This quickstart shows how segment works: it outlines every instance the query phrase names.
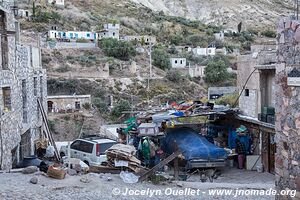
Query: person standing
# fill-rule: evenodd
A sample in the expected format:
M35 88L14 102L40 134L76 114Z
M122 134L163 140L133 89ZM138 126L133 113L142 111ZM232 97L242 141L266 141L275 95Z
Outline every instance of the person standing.
M239 169L243 169L244 167L245 156L246 154L245 148L242 142L237 138L235 141L236 143L236 151L238 155L238 167Z

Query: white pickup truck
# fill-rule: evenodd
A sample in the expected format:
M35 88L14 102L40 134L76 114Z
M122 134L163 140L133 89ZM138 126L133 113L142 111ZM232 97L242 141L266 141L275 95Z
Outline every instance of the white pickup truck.
M107 161L107 157L106 156L105 151L115 144L117 142L109 139L106 139L84 138L86 139L78 139L72 142L70 146L70 157L73 158L77 158L81 160L89 166L98 166ZM60 149L60 153L61 157L69 155L68 154L68 145L62 145Z

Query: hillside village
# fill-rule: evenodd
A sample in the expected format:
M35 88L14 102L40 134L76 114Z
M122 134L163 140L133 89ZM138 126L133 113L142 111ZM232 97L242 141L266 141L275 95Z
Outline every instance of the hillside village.
M127 0L123 1L107 0L100 1L88 0L5 0L0 3L1 55L0 86L0 180L0 199L100 199L149 199L186 199L230 199L234 196L249 199L300 199L299 101L300 71L299 63L300 23L298 19L298 2L288 0L280 2L271 0L267 2L253 1L206 1L202 0L176 1ZM212 190L222 193L211 194ZM227 190L235 193L226 194Z

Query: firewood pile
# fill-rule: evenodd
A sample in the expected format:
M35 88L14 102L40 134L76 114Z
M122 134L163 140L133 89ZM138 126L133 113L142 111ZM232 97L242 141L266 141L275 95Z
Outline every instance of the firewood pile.
M136 153L136 151L134 147L129 145L119 144L117 144L113 146L106 151L108 165L112 167L116 167L117 168L122 167L127 168L135 172L139 172L140 170L141 161L139 160L135 157Z

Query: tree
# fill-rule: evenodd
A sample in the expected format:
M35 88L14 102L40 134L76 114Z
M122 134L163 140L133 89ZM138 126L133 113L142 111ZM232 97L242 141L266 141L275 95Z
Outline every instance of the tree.
M168 54L165 50L166 49L160 48L156 48L158 49L155 49L152 53L153 64L163 70L170 69L171 67L170 58Z
M35 1L33 1L32 10L32 16L35 17L36 15L36 10Z
M108 56L114 57L123 60L130 60L130 58L135 56L136 55L136 51L132 43L124 41L118 41L117 39L111 38L107 38L100 40L100 47L103 49L104 53Z
M214 85L219 84L224 82L229 78L229 74L227 70L227 66L226 66L225 62L220 60L221 61L213 61L209 63L208 64L205 69L204 71L205 77L205 81L209 84Z
M114 117L119 117L121 116L123 111L127 111L131 109L131 106L128 100L121 99L116 105L113 109L112 111L112 115L116 116Z
M241 21L238 25L238 32L241 33L242 27L242 23Z

